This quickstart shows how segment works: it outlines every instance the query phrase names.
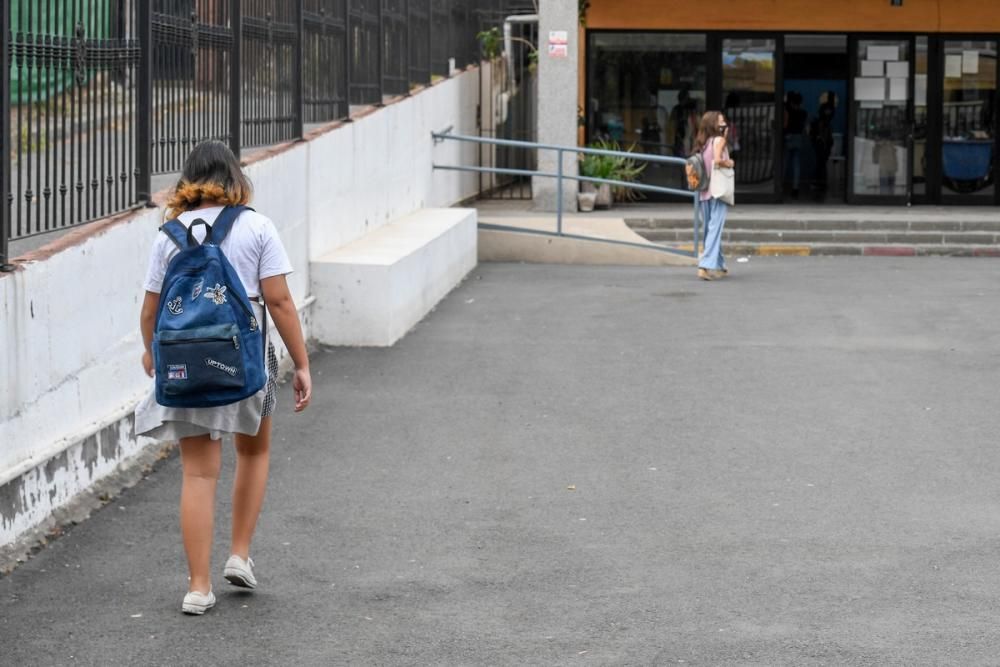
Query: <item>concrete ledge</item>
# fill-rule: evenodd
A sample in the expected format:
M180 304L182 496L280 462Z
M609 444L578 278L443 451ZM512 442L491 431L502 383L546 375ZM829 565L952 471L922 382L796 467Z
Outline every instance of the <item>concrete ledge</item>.
M477 260L477 212L472 209L423 209L375 230L357 240L314 260L309 266L316 300L312 335L321 343L329 345L391 346L415 325L475 267Z
M72 503L77 496L93 488L99 482L130 462L146 449L160 447L154 440L134 435L134 414L129 412L97 431L67 446L56 454L0 485L0 548L10 546L50 520L54 513Z

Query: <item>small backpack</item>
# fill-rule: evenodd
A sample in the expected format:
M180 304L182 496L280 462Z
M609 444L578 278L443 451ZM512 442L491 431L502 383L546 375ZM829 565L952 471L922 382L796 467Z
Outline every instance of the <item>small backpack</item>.
M685 166L685 173L689 190L701 192L707 191L710 183L703 156L700 151L687 158Z
M180 252L169 262L164 279L154 330L153 346L156 400L161 405L169 407L213 407L233 403L258 393L266 382L264 336L239 277L220 247L238 216L249 208L242 206L226 206L211 226L202 219L195 220L188 229L177 219L165 223L160 229L178 246ZM195 240L192 231L199 223L207 228L205 239L201 244Z

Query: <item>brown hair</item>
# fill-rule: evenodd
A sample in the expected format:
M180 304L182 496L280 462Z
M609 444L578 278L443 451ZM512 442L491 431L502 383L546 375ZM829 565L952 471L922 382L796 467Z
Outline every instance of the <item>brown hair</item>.
M238 161L230 149L222 142L213 140L204 142L195 147L187 159L181 176L167 203L167 216L172 219L184 212L212 204L225 205L243 205L250 201L252 194L252 185L242 171Z
M714 137L723 135L718 129L719 119L724 115L719 111L707 111L702 116L694 143L693 150L697 153L702 152L706 146Z

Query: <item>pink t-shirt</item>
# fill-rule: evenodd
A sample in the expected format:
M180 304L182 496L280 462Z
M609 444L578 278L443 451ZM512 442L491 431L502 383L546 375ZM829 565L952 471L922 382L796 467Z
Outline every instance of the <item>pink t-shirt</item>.
M702 155L706 171L709 177L709 183L713 172L714 158L714 147L715 138L713 137L706 145L702 151ZM700 192L700 201L707 201L711 199L710 189ZM729 158L728 146L724 147L722 156L724 160Z

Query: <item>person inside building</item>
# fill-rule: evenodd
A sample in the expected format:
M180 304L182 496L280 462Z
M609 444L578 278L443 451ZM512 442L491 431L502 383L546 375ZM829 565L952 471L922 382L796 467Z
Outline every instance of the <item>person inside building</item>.
M890 129L883 129L880 133L873 150L873 161L878 165L879 179L879 195L895 195L896 174L899 166L897 155L896 143L892 140Z
M802 107L803 96L798 92L793 90L788 93L784 117L784 135L786 182L789 171L791 175L791 194L792 198L798 198L801 178L801 172L802 152L805 145L805 136L808 120L808 114Z
M698 126L697 109L697 101L690 96L690 86L686 85L678 92L678 100L672 109L668 119L667 134L667 143L671 147L673 155L685 157L690 154L693 143Z
M816 168L815 179L817 191L820 196L825 195L828 185L828 163L832 150L834 141L833 136L833 124L836 111L836 94L832 91L826 91L818 110L816 119L812 122L811 133L811 138L816 157Z

